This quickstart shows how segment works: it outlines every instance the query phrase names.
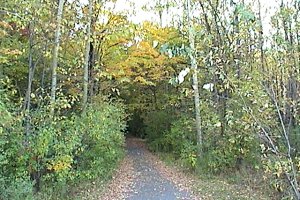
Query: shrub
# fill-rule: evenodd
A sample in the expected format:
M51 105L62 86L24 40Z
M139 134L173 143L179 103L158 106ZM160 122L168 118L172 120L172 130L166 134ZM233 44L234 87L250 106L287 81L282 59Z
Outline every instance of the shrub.
M100 100L89 106L85 114L81 115L76 115L62 116L58 113L54 118L50 118L48 109L41 107L38 109L31 111L31 125L29 135L24 134L25 128L22 121L23 117L8 111L4 103L0 101L0 193L0 199L33 199L33 185L38 191L42 188L55 188L64 192L58 192L63 196L66 192L67 185L71 182L86 179L93 179L99 177L107 177L118 161L123 156L124 138L124 131L126 127L126 120L125 110L123 104L116 102L112 103L104 100Z
M34 198L33 187L33 183L25 173L24 176L20 178L12 179L13 178L8 179L2 178L0 176L0 199L13 200L33 200Z
M90 107L84 115L76 119L76 124L80 124L78 130L82 135L82 146L83 150L81 151L76 159L78 169L81 177L90 178L94 178L98 176L103 176L112 169L119 159L122 158L125 138L124 137L124 133L126 126L125 117L126 119L125 110L122 104L118 103L113 104L111 103L101 101L90 106Z
M160 125L156 126L153 125L148 127L148 131L152 130L153 131L159 131L159 134L151 134L149 146L151 150L157 151L161 151L171 153L175 156L175 158L180 160L185 167L196 168L197 158L196 133L194 120L192 118L184 116L176 120L172 121L176 117L171 117L165 113L161 114L155 116L160 116L153 119L152 122L162 123ZM160 128L163 130L156 130L156 128ZM153 136L156 135L156 138ZM164 123L160 122L166 122Z
M197 156L196 135L195 124L193 119L192 118L184 116L173 122L170 129L164 136L166 142L165 144L169 146L169 151L173 153L176 157L180 159L184 165L185 166L191 168L196 168Z
M33 182L29 178L27 171L26 162L26 155L22 144L24 140L24 136L21 130L21 122L18 117L9 112L4 104L0 98L0 170L0 199L14 200L23 199L30 200L28 199L33 199Z
M162 148L164 148L164 146L159 145L165 142L163 138L163 137L167 130L168 132L170 129L172 121L175 119L174 113L170 112L166 110L161 110L159 111L151 111L143 115L145 125L145 129L146 139L147 139L149 143L149 147L154 151L158 151Z

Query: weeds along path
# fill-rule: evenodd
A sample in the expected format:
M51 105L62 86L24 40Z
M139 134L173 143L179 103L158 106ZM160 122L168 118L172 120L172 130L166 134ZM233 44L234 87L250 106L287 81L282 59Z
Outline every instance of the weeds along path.
M107 200L174 200L178 199L185 200L201 199L194 196L189 188L193 186L193 181L188 179L185 175L174 169L167 166L154 155L147 150L144 143L141 139L133 138L127 138L127 155L123 161L100 199Z

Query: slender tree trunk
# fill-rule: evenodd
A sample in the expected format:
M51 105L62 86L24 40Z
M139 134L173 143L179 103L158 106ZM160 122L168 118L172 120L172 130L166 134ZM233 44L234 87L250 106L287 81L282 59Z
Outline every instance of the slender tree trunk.
M285 144L287 148L286 157L288 158L289 162L289 166L291 170L291 172L289 173L285 172L286 177L293 190L295 198L297 199L300 199L299 185L298 185L296 168L295 165L295 161L294 163L291 153L292 155L292 147L290 141L289 133L287 132L286 125L285 125L283 117L280 111L280 108L276 99L274 90L275 89L271 88L270 94L269 94L273 100L277 114L278 114L279 121L282 129L283 137L285 141Z
M51 115L55 114L54 113L54 106L56 99L57 78L57 73L58 57L59 45L61 34L61 23L62 19L64 2L66 0L59 0L58 10L57 12L56 27L55 36L53 53L52 68L52 74L51 93L51 101L50 99L51 107Z
M45 82L46 70L46 66L44 61L43 66L43 68L41 76L41 87L43 93L45 89Z
M163 23L162 16L163 12L164 11L160 10L159 11L160 25L160 27L163 27Z
M236 65L238 79L240 80L241 76L241 68L240 64L241 60L241 46L240 48L241 41L239 37L240 29L240 21L238 13L237 6L235 7L234 16L234 20L235 24L234 35L237 34L238 36L236 40L236 48L237 50L236 55L237 57L235 65ZM239 82L238 85L240 84Z
M3 66L4 65L0 64L0 90L2 88L2 84L1 81L3 80L4 76L4 71Z
M32 84L34 72L33 57L33 30L32 23L30 23L29 26L29 50L28 73L28 80L27 89L25 97L24 106L25 115L26 127L25 131L26 139L27 140L30 134L30 116L31 98ZM27 141L24 142L27 144Z
M262 23L261 8L261 4L260 0L258 0L259 10L259 21L260 25L259 36L259 41L260 45L259 43L260 53L260 60L262 72L265 73L265 60L264 51L263 46L264 48L264 42L263 27Z
M195 108L196 122L197 138L198 152L198 156L200 157L202 153L202 130L201 125L200 106L200 99L199 90L198 77L197 62L195 56L195 39L193 27L191 19L191 1L187 0L187 8L188 22L189 36L190 52L191 50L190 55L191 67L193 71L193 75L192 80L193 80L194 100Z
M158 3L158 8L159 22L160 27L163 27L163 21L162 17L163 13L163 8L161 0L159 0Z
M44 94L45 88L45 83L46 71L47 69L45 60L43 58L43 67L41 75L41 80L40 78L41 86L42 94ZM44 51L43 52L44 55L46 55L48 48L48 42L46 42Z
M3 82L2 82L4 78L4 68L3 64L0 64L0 90L3 89ZM0 42L0 47L1 45L1 40Z
M92 98L94 95L94 73L95 57L95 52L94 43L92 42L90 42L90 46L89 61L89 90L90 102L92 102ZM92 31L93 33L93 30Z
M87 105L88 95L88 90L89 74L89 70L90 52L90 48L91 30L92 15L93 9L93 0L89 0L89 10L88 14L87 33L87 37L85 53L84 71L83 86L83 97L82 108L82 112L85 113Z
M33 60L33 56L34 36L34 27L32 22L30 22L29 27L29 53L28 58L29 56L28 67L28 81L23 110L25 111L25 134L26 136L24 142L26 148L29 144L29 137L31 134L31 111L30 113L31 107L31 102L32 86L34 75L35 69L41 57L41 55L35 62L34 64ZM40 191L41 176L39 170L35 171L32 171L30 175L32 175L31 176L35 182L35 187L36 191ZM37 157L37 162L39 162L39 160Z

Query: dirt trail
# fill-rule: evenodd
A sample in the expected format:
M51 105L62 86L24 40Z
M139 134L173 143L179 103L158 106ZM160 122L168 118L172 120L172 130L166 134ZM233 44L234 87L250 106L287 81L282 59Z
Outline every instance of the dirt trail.
M195 200L201 199L194 196L189 187L193 185L193 182L183 174L174 168L167 166L155 156L148 151L143 141L136 138L127 138L127 155L121 164L113 179L108 186L107 189L100 199L105 200L174 200L178 199Z

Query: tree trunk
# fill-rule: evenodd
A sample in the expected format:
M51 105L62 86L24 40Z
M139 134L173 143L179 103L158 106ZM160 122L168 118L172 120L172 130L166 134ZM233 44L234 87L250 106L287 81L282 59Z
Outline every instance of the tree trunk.
M262 23L261 8L261 4L260 0L258 1L259 9L259 19L260 25L259 30L260 28L259 33L259 42L260 56L260 60L262 72L265 73L265 65L264 50L263 51L264 43L264 38L263 27Z
M88 91L89 73L89 68L90 52L90 48L91 30L91 23L93 8L93 0L90 0L89 3L88 21L87 28L87 37L85 53L84 69L83 88L83 93L82 112L85 113L87 105L88 95Z
M198 152L198 156L200 157L202 153L202 132L201 125L200 106L200 99L199 90L198 77L197 62L195 56L195 39L193 27L191 19L191 4L190 0L187 0L187 5L188 25L189 33L190 55L191 67L193 71L193 75L192 80L193 80L194 100L195 108L196 122L197 138Z
M2 87L2 82L1 81L3 80L4 76L4 71L3 66L4 65L0 64L0 90Z
M51 98L50 102L51 104L51 115L55 114L54 113L54 106L56 99L57 78L57 73L58 57L59 45L61 33L61 23L62 19L64 2L66 0L59 0L56 25L55 37L53 53L52 68L52 74L51 93Z
M237 71L238 80L240 80L241 76L241 68L240 64L241 60L241 46L240 48L241 41L239 37L240 31L240 23L237 7L235 7L234 16L235 27L234 32L234 36L235 34L237 35L236 44L236 50L237 48L236 56L237 58L235 62L236 67ZM240 83L237 84L240 85Z
M30 134L30 116L31 98L32 84L34 72L33 57L33 30L32 23L30 23L29 26L29 50L28 77L27 91L26 92L24 104L25 117L26 125L25 132L26 138L25 145L27 145L27 140Z
M0 63L0 90L4 89L3 88L3 82L2 82L4 79L4 65ZM0 47L2 45L0 41Z
M92 42L90 42L90 46L89 59L89 92L90 102L92 102L92 99L94 95L94 74L95 58L95 54L94 43Z

